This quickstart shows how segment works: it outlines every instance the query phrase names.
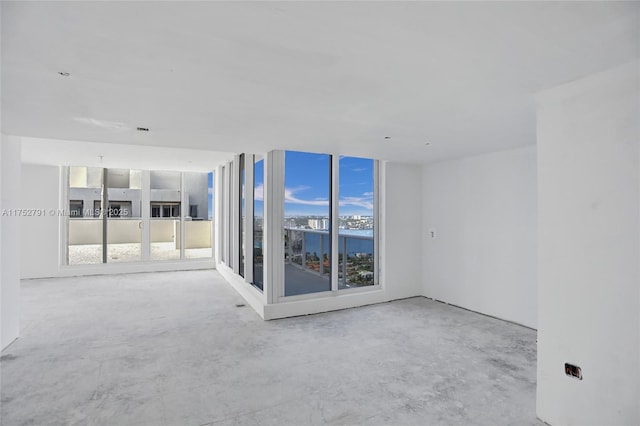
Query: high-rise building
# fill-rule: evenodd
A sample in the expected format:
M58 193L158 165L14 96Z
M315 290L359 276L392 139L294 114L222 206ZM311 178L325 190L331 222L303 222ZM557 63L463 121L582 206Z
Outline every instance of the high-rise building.
M311 229L318 230L327 230L329 225L329 221L327 218L317 219L313 218L315 219L308 219L308 225Z

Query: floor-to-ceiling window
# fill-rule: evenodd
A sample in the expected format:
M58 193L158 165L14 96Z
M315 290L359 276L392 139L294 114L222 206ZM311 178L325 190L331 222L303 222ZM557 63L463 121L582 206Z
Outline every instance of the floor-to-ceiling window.
M142 228L141 203L141 171L128 169L81 167L69 167L68 195L69 205L67 244L68 250L68 265L141 261Z
M106 211L107 249L106 263L140 261L142 250L142 216L141 212L142 180L142 172L138 170L108 168L104 170L108 198Z
M264 203L264 159L260 156L256 155L254 158L254 173L253 198L254 202L253 215L253 283L258 289L263 289L263 264L264 260L263 251Z
M181 220L182 180L181 173L176 171L150 171L150 243L151 247L150 254L152 260L176 260L181 258L180 242Z
M69 265L90 264L98 264L103 262L103 238L102 219L98 204L98 210L94 206L95 201L100 202L102 197L103 175L103 169L95 167L79 167L73 166L68 168L68 193L70 214L67 221L67 261Z
M212 256L212 249L213 245L212 236L212 199L209 197L213 190L213 173L191 172L184 172L185 207L184 234L184 257L188 259L203 258L208 258Z
M240 275L244 277L245 275L245 235L246 227L245 223L246 215L246 200L245 185L246 181L245 170L245 154L241 154L239 160L239 206L238 210L239 216L238 226L239 236L239 242L238 246L239 256L239 261L238 270Z
M227 231L228 257L227 264L230 268L234 268L234 240L235 242L234 233L234 210L235 212L234 205L238 199L233 196L236 195L234 180L234 163L232 162L227 165L228 171L229 197L228 209Z
M211 258L213 254L212 235L212 206L213 174L204 172L148 171L110 168L68 167L68 189L69 211L67 243L69 265L126 262L151 260L155 261L197 258ZM148 232L149 245L143 248L144 232ZM146 175L147 183L143 184Z
M331 290L331 242L329 225L331 221L331 167L332 157L326 154L286 151L285 158L284 180L285 184L284 211L285 258L284 296L290 296Z
M221 188L219 200L220 200L219 207L220 215L220 219L223 225L219 228L224 232L221 232L218 238L222 239L222 244L220 256L220 260L225 263L227 263L229 243L226 237L229 235L225 231L228 227L228 219L227 214L228 210L226 207L228 203L228 197L229 191L227 185L228 180L226 176L227 167L223 165L220 169L220 188Z
M264 294L268 303L312 297L313 293L344 292L378 284L377 269L377 221L378 163L373 159L294 151L272 151L265 156L241 154L220 169L227 170L227 181L222 181L221 203L229 203L221 208L228 221L221 228L228 236L221 242L228 261L227 266L247 283L263 291L268 284L268 291ZM238 268L233 267L232 260L238 262Z
M342 156L339 160L339 189L338 224L339 228L338 249L338 273L340 289L373 285L375 281L375 252L374 235L375 217L374 213L375 201L374 195L375 185L375 161L370 159Z

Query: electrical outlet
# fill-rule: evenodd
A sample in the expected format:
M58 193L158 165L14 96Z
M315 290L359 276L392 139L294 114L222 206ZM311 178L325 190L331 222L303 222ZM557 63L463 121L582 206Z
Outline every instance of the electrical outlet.
M575 365L567 363L565 363L565 374L568 376L577 378L578 380L582 380L583 378L581 368Z

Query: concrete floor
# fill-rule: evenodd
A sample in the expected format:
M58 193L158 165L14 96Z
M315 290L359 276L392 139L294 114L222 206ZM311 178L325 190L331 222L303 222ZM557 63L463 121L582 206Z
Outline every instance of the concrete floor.
M536 338L535 331L423 298L417 298L324 314L264 322L248 307L235 307L243 301L214 270L23 281L22 288L22 337L1 353L1 425L297 425L540 425L535 416Z

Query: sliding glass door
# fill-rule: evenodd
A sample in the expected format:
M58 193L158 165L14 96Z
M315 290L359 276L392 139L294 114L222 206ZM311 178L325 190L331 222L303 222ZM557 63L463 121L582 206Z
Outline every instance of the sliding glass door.
M68 185L69 213L67 223L67 261L69 265L94 264L99 264L103 262L103 235L102 218L100 211L103 183L103 169L95 167L68 167ZM99 204L95 205L96 200Z
M184 228L184 257L188 259L204 258L208 258L212 257L213 238L212 229L212 215L213 173L204 173L190 172L184 174L185 207Z
M264 159L260 156L255 155L254 158L254 171L253 200L254 200L253 215L253 285L263 291L263 278L264 272L263 265L264 259L263 252L264 236L263 238L264 218Z
M67 238L68 256L68 265L130 262L136 262L148 260L163 261L198 258L209 258L213 256L212 229L213 173L166 171L144 171L127 169L78 167L68 167L68 186L69 218L67 222ZM146 238L145 230L148 226L148 244L143 251L143 242Z
M106 208L101 212L106 220L107 250L106 263L141 261L142 232L141 197L141 170L115 169L104 169L107 192Z
M332 156L325 154L286 151L284 177L285 185L284 214L285 260L284 295L289 296L327 291L331 291L331 238L329 225L331 221L331 168Z
M339 162L339 195L338 214L339 218L338 259L338 276L340 289L373 285L375 276L374 228L375 222L374 208L375 164L372 159L349 157L340 157Z
M150 254L151 260L176 260L181 258L180 242L181 236L182 178L180 172L170 171L150 171Z

